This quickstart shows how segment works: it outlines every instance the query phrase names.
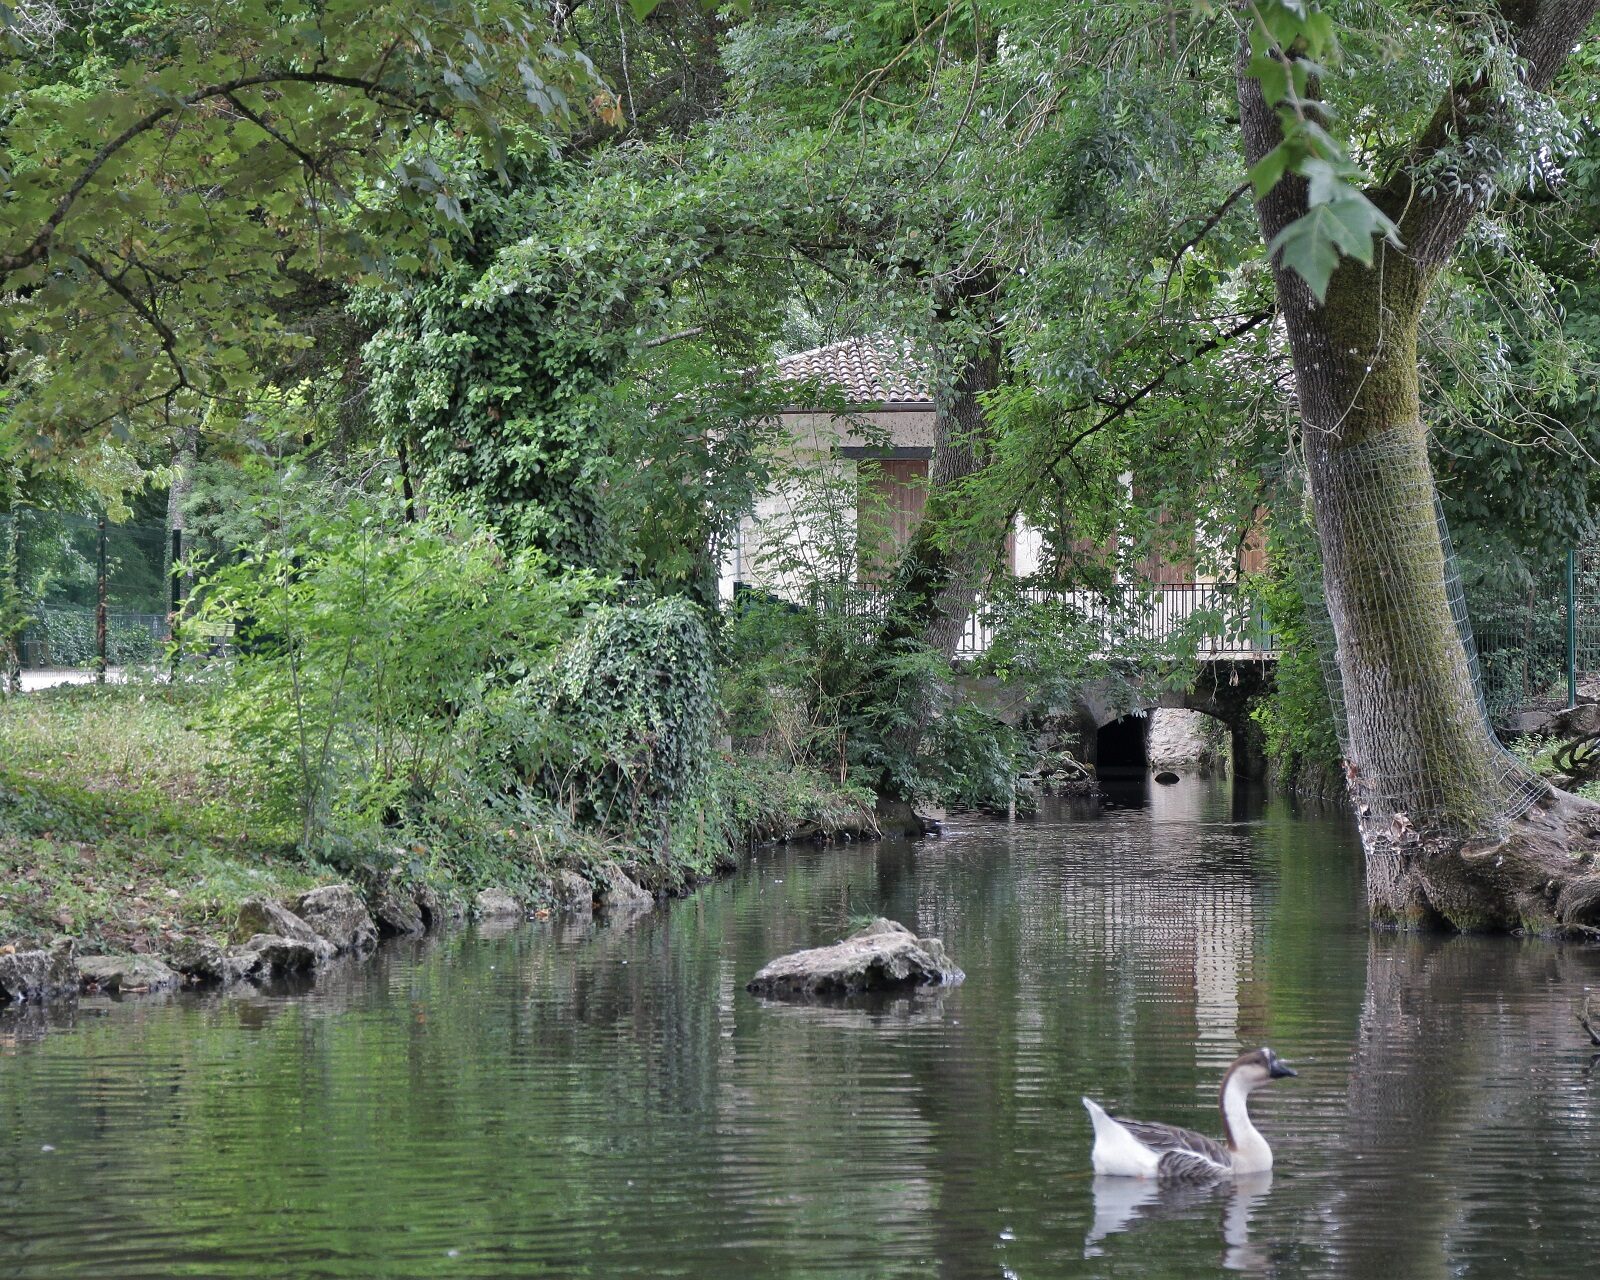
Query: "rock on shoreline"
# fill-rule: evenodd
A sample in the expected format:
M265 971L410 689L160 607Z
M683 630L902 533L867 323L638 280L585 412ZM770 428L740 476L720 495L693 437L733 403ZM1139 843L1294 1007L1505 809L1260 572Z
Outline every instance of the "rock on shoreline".
M363 953L373 948L379 939L377 926L362 899L348 885L336 884L317 888L303 894L296 900L295 911L313 932L341 953Z
M56 940L48 950L10 951L0 955L0 1004L46 1001L76 994L79 988L79 973L73 939L63 938Z
M920 939L900 923L881 917L832 946L799 951L771 961L749 981L746 989L755 994L781 998L801 998L854 995L867 992L903 990L910 987L957 985L966 977L945 952L939 938Z
M361 957L371 953L382 936L419 937L467 917L461 904L444 899L431 885L406 885L389 876L370 884L365 895L348 884L324 885L299 895L291 904L262 894L245 899L226 941L200 936L170 937L163 956L144 954L78 956L75 939L58 938L49 949L0 947L0 1006L75 998L81 990L126 993L169 990L185 984L262 981L288 974L317 972L337 956ZM616 862L601 866L598 886L573 871L558 871L548 889L556 912L586 920L598 907L627 915L653 907L656 898L634 882ZM475 895L472 914L483 921L524 919L529 913L512 893L491 886Z
M109 992L135 992L169 990L181 986L182 976L160 960L150 955L90 956L78 958L79 983Z

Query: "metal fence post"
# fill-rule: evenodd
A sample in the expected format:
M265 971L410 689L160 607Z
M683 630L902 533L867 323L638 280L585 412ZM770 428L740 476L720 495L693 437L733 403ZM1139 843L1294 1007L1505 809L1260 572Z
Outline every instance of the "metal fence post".
M20 560L20 542L14 509L0 519L0 528L5 538L4 554L0 556L0 565L11 564L10 580L0 587L0 615L4 615L6 631L0 651L0 663L4 669L0 674L5 686L0 692L7 695L22 693L21 672L23 659L22 636L22 572ZM8 606L4 593L12 593L12 599Z
M97 522L97 592L96 615L96 682L103 685L106 679L108 654L107 637L107 522L103 511Z
M171 570L169 631L172 647L171 678L176 680L181 651L180 638L180 619L183 606L181 561L182 551L182 529L174 527L171 532Z
M1577 706L1577 673L1576 580L1576 549L1572 548L1567 552L1565 589L1566 599L1566 650L1568 695L1567 704L1569 708Z

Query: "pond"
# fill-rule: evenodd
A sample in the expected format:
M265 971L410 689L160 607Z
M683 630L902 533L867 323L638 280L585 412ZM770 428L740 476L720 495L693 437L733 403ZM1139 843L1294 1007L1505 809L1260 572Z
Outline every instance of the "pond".
M1184 782L1094 813L1059 804L1031 822L952 822L942 840L762 850L745 872L645 917L582 928L532 924L385 947L374 962L333 971L316 989L83 1002L77 1010L0 1017L0 1276L895 1277L1193 1276L1231 1270L1302 1277L1587 1276L1600 1258L1600 1074L1573 1017L1583 987L1600 987L1600 948L1510 940L1376 936L1364 928L1358 846L1342 818L1234 797L1221 783ZM1256 1121L1275 1146L1277 1171L1241 1188L1170 1192L1090 1176L1085 1092L1126 1114L1217 1132L1216 1080L1239 1050L1266 1042L1301 1071L1256 1098ZM852 919L878 911L944 939L969 980L946 994L858 1009L762 1004L742 986L768 957L840 936Z

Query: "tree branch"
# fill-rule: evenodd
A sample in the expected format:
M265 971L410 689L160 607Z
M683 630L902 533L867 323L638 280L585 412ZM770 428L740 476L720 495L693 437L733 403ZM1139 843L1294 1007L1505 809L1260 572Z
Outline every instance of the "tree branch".
M1275 310L1269 309L1249 315L1238 324L1198 345L1182 359L1176 361L1121 399L1097 402L1107 406L1107 412L1074 436L1044 464L1043 474L1026 488L1023 500L1036 491L1044 476L1050 474L1061 459L1070 459L1081 444L1137 407L1172 376L1204 355L1216 350L1273 318Z
M1495 124L1504 99L1498 85L1482 74L1451 86L1391 178L1370 192L1373 201L1398 223L1410 257L1423 269L1439 267L1452 255L1473 216L1483 202L1473 174L1465 174L1451 191L1423 189L1421 175L1427 164L1444 152L1485 133ZM1600 0L1504 0L1496 7L1511 30L1514 53L1524 69L1521 83L1537 92L1549 88L1574 45L1581 39L1600 9Z
M426 103L398 90L364 78L317 71L274 71L245 76L197 89L146 113L101 146L61 198L31 242L17 252L0 255L0 278L47 259L53 237L83 192L110 160L128 144L169 117L211 98L229 98L240 90L273 84L292 83L321 85L358 90L370 96L385 95L412 109L425 109Z
M1163 282L1161 293L1164 302L1177 267L1187 252L1195 247L1212 229L1216 227L1235 203L1252 188L1247 181L1237 186L1205 221L1199 230L1176 250L1172 257Z
M644 345L644 349L654 349L677 341L699 336L706 331L706 325L696 325L648 340Z
M342 196L347 194L320 160L309 153L246 105L233 92L222 95L239 113L275 140L298 159L312 174L323 177Z
M191 385L177 351L178 341L176 334L149 302L132 291L120 276L114 276L96 259L78 249L73 256L104 282L114 293L125 301L156 333L181 388Z

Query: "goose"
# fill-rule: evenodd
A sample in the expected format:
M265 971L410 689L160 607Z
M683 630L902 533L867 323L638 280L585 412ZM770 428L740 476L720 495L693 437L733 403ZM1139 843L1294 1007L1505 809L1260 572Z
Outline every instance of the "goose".
M1241 1054L1225 1072L1219 1094L1226 1146L1198 1133L1175 1126L1115 1119L1088 1096L1082 1099L1094 1125L1094 1142L1091 1158L1095 1174L1183 1182L1207 1181L1269 1171L1274 1163L1270 1147L1248 1117L1247 1100L1249 1093L1275 1079L1298 1075L1268 1047Z

